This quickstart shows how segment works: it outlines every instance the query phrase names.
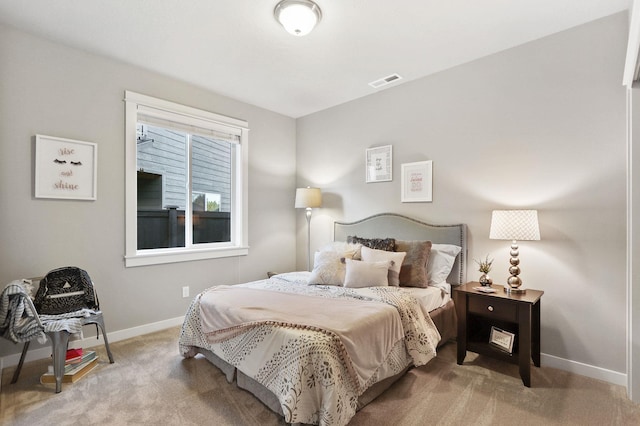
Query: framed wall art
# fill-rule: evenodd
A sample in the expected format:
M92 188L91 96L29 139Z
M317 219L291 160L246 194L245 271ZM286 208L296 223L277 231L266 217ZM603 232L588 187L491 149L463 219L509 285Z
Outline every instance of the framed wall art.
M514 341L515 339L515 334L498 328L492 325L490 335L490 344L506 352L511 353L513 352Z
M390 145L366 149L366 183L376 182L392 181L392 146Z
M36 135L35 148L35 170L34 174L35 198L73 199L80 200L97 200L97 144L92 143L41 135Z
M420 162L406 163L401 166L402 181L401 182L401 202L432 202L432 161L422 161Z

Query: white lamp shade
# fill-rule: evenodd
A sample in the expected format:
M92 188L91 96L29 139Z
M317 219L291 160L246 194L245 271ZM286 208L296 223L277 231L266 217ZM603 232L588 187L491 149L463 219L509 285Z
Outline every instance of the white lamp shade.
M321 190L318 188L305 187L307 188L297 188L296 191L295 204L295 208L316 208L321 206L322 200Z
M537 210L493 210L492 215L489 239L510 240L540 240L540 236L537 212Z
M322 15L320 9L314 2L307 0L283 0L277 4L274 13L275 17L281 24L287 32L297 36L303 36L311 32L316 25L320 20Z

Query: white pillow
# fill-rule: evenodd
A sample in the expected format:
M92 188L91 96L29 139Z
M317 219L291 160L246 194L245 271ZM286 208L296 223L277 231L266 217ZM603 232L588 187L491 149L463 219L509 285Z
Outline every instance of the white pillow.
M343 259L348 258L360 258L360 244L354 244L343 242L333 242L323 247L320 251L315 253L314 258L314 266L307 284L335 285L342 286L344 282L345 272L345 265Z
M456 258L462 248L459 246L447 244L432 244L431 251L428 259L427 274L429 285L435 285L445 282L453 267Z
M334 241L336 242L329 243L321 248L319 251L333 251L338 253L342 257L346 257L356 259L360 259L361 257L360 248L361 250L362 245L358 243L349 243L341 241Z
M356 288L382 286L388 286L388 271L390 262L388 261L370 262L358 261L350 259L345 259L346 265L346 273L344 283L344 287Z
M344 282L346 268L339 254L334 251L321 251L314 254L314 267L309 278L308 284L334 285L342 286Z
M406 252L390 252L382 250L372 249L362 245L361 252L362 261L369 262L387 261L391 263L388 269L388 286L399 286L399 276L403 261L406 255Z

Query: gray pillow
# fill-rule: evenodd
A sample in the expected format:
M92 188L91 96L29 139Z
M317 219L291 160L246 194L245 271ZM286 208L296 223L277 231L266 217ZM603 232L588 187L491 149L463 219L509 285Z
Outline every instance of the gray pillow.
M347 236L347 242L349 243L360 244L367 247L374 249L389 251L396 251L395 243L395 239L391 238L387 238L383 239L379 238L363 238L355 236Z

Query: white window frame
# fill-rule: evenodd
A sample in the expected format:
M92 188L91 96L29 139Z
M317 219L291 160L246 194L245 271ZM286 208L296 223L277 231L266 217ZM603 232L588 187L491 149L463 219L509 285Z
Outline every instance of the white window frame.
M125 90L125 235L125 267L131 267L248 255L248 123L243 120L232 118L168 101ZM233 193L231 213L232 217L231 242L223 243L172 248L137 250L137 166L136 127L139 109L156 110L160 114L166 113L171 115L174 120L178 116L181 124L189 125L195 123L200 127L209 128L213 130L230 129L240 136L240 146L232 170L233 178L232 189Z

